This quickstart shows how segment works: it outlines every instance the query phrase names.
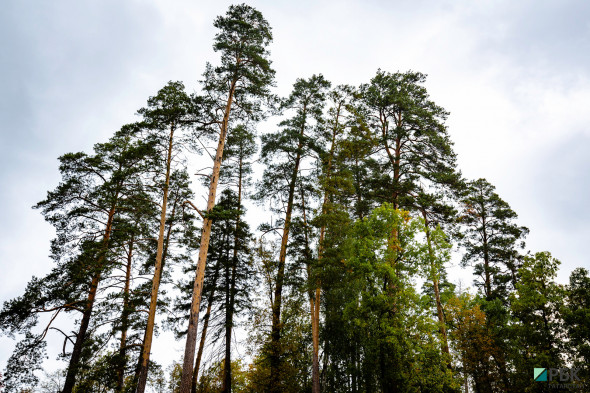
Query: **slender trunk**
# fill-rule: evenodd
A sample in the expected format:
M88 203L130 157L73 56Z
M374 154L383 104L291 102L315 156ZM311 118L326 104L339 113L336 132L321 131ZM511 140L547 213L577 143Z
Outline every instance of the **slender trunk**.
M226 310L225 361L222 392L227 393L231 393L232 388L231 377L232 372L231 369L231 342L233 326L233 320L235 304L236 280L238 257L238 253L240 245L239 229L241 214L242 187L243 167L243 159L240 155L238 169L238 194L237 207L238 211L236 221L234 236L233 253L229 300Z
M326 382L327 378L326 371L328 368L328 364L332 364L332 359L330 355L330 350L331 350L329 342L329 340L325 341L324 350L323 366L320 373L319 380L320 378L320 383L322 386L326 386Z
M204 279L207 255L211 231L212 220L207 215L204 219L196 273L193 290L189 323L186 341L182 375L181 380L180 393L189 393L191 388L196 342L202 287ZM207 214L211 212L215 204L216 193L226 137L228 129L229 117L234 96L237 79L234 79L231 84L225 109L223 120L221 126L218 144L210 183L208 200L207 205Z
M393 167L393 180L392 201L394 209L399 209L400 182L401 176L400 167L401 169L401 155L402 141L400 136L396 136L393 154L388 142L389 124L384 113L380 113L381 126L382 130L382 134L385 150L388 156L390 162ZM397 228L393 228L389 239L390 247L391 247L398 242L398 232ZM401 113L398 113L398 117L396 120L396 127L400 128L402 124ZM396 284L391 280L389 287L393 294L397 289ZM395 312L396 308L395 301L394 303L393 312ZM396 266L395 261L392 261L392 267ZM387 281L387 277L385 277L385 281ZM396 267L396 273L398 270Z
M505 391L510 391L511 384L508 378L508 372L506 364L506 361L503 355L503 347L500 351L500 355L492 355L494 360L494 361L498 367L502 380L503 384L502 389Z
M481 213L482 219L482 242L484 257L484 289L487 300L490 300L492 295L491 286L490 260L489 256L488 241L488 236L485 205L482 202L481 206L482 214Z
M397 209L399 208L400 183L401 173L400 174L401 163L401 142L400 138L397 138L396 141L395 153L394 170L394 185L395 189L394 191L393 200L394 208Z
M80 326L72 352L62 393L71 393L75 384L75 380L79 365L83 344L85 340L96 296L98 285L100 281L102 267L108 248L108 244L112 230L112 226L115 213L119 192L118 188L115 195L115 200L109 212L105 232L103 236L103 242L101 251L96 264L97 268L93 276L87 297L86 307L84 311Z
M124 383L125 370L127 362L126 356L127 342L127 334L129 322L129 313L130 285L132 265L132 260L134 240L133 234L129 243L129 249L127 255L127 259L124 290L123 295L123 308L121 316L121 336L119 348L119 359L120 363L117 372L117 382L115 392L122 392Z
M352 371L351 375L352 385L352 393L358 393L358 386L357 377L358 371L357 350L357 346L356 339L355 337L353 341L352 356Z
M314 293L310 290L308 295L310 304L311 316L312 340L313 349L312 358L312 393L319 393L320 389L319 372L319 314L321 290L318 282ZM307 220L305 206L305 196L302 190L302 200L303 216L305 227L305 238L306 250L310 250L307 228ZM308 280L313 280L310 264L311 260L311 255L308 255L308 264L307 268ZM320 245L322 241L323 233L321 233ZM321 245L319 254L321 256ZM326 228L322 227L322 232Z
M425 210L422 208L423 219L424 217L426 235L430 264L435 299L437 310L437 314L439 322L439 330L442 340L442 349L448 356L448 361L447 365L450 369L452 366L450 362L450 353L448 343L445 320L440 295L438 273L435 263L435 259L432 247L431 235L428 218Z
M309 295L312 332L313 351L312 366L312 393L320 393L319 351L319 319L321 299L321 284L318 280L315 291L315 296ZM337 109L334 126L332 130L332 137L330 151L325 171L325 177L324 196L322 206L322 215L327 214L327 207L329 199L329 183L331 179L332 162L334 157L336 136L338 131L341 106L341 102ZM320 264L323 256L324 241L326 229L325 223L321 225L318 246L318 264ZM302 195L303 203L305 203L304 195ZM304 209L304 219L306 222L305 213L305 206ZM307 231L306 233L306 243L307 241ZM309 272L308 275L311 279Z
M312 393L319 393L320 389L319 370L319 313L321 289L318 282L314 293L310 290L308 294L310 304L313 352L312 361ZM305 228L305 244L308 262L307 267L308 280L311 281L313 279L310 265L311 259L308 233L307 229L308 227L305 203L305 196L302 188L301 196L302 200L302 211ZM323 233L319 236L323 238ZM322 231L326 228L322 227ZM320 239L320 245L321 243L322 239Z
M200 342L199 346L194 370L191 383L191 393L197 393L197 388L198 376L204 348L206 340L206 336L212 308L217 282L219 271L219 264L217 264L214 273L213 280L213 284L207 300L207 309L203 321L203 325Z
M313 347L312 370L312 393L320 393L320 384L319 353L319 320L320 302L321 290L319 286L315 290L315 298L310 297L310 301L312 320L312 339Z
M467 372L465 371L463 371L464 381L464 393L469 393L469 376ZM462 356L463 367L465 370L465 354L463 351Z
M439 323L439 329L443 341L443 345L442 350L448 355L450 361L450 355L447 336L444 315L440 298L439 283L439 279L433 279L433 284L437 308L437 312ZM450 362L447 366L451 367Z
M162 266L161 270L162 272L165 266L168 253L168 248L172 231L174 225L174 221L171 221L168 225L168 227L165 239L162 253L162 257L161 266ZM139 379L143 361L142 355L143 351L143 342L142 344L140 355L139 355L134 378L133 383L134 386L137 386ZM178 200L177 198L174 202L172 209L171 217L175 217L175 213L177 206ZM149 366L149 360L147 365ZM148 368L148 374L149 372L149 367Z
M225 319L225 357L223 361L224 365L224 369L222 375L222 383L221 392L225 393L227 389L231 387L231 383L227 384L226 377L230 375L225 367L227 367L228 363L228 358L231 358L230 353L228 356L227 333L228 333L227 326L228 315L229 311L230 293L230 275L231 269L228 252L229 252L229 238L225 245L226 255L227 255L224 261L224 297Z
M305 119L300 132L301 138L299 142L293 170L290 181L288 199L280 250L279 257L274 300L272 308L271 348L269 357L270 369L270 393L281 393L279 369L280 365L280 355L281 319L282 293L287 249L296 183L298 175L301 156L301 151L303 147L303 138L305 126ZM304 105L304 117L306 109Z
M166 166L165 183L163 191L163 199L162 204L158 239L154 274L150 298L150 304L147 323L143 342L143 346L138 369L138 378L136 393L144 393L147 381L149 360L152 342L159 287L161 279L163 265L164 243L164 235L166 223L166 211L168 200L171 167L174 133L175 129L173 124L170 130L168 149L166 160Z
M491 299L492 294L491 285L491 281L490 264L488 248L487 239L487 234L484 230L484 236L483 234L484 240L483 244L484 252L484 263L485 281L484 286L485 284L485 289L487 300Z
M78 370L83 344L85 340L94 303L96 296L96 292L100 278L100 273L96 273L92 280L87 299L87 305L84 311L80 326L72 352L65 381L64 384L63 393L71 393L75 383L75 378Z
M392 393L391 379L387 377L385 363L386 365L385 356L386 356L385 351L386 351L383 347L379 347L379 361L380 377L382 388L383 393Z
M394 226L391 230L388 239L388 248L390 252L389 263L393 270L393 273L385 273L383 279L383 293L386 293L391 300L391 307L387 314L390 319L389 323L398 325L395 316L398 311L399 299L401 295L398 280L401 275L401 268L398 262L400 250L399 231L399 226ZM392 347L389 343L384 343L379 349L379 365L381 376L382 393L387 393L398 392L398 385L392 376L391 371L393 365L389 355ZM397 202L395 202L395 209L399 208Z
M394 152L393 153L388 143L389 127L389 123L387 120L387 116L382 112L380 112L381 131L384 145L389 160L393 168L393 184L392 201L395 209L399 208L400 183L401 173L400 171L401 167L401 155L402 141L400 136L396 136ZM402 124L402 120L401 113L398 113L398 117L396 120L396 127L400 128Z

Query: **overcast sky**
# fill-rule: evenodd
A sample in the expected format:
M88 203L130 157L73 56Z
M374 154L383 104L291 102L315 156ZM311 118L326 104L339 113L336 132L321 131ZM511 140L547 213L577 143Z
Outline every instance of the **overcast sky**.
M533 251L549 250L563 263L558 279L564 283L575 266L590 267L587 248L590 237L590 108L590 1L525 1L315 1L248 1L262 12L273 28L272 58L277 77L277 93L287 95L295 79L321 73L335 84L367 82L379 68L390 72L412 70L428 74L426 86L434 101L452 113L447 122L463 174L468 178L486 177L519 215L519 223L530 228L526 247ZM2 207L0 233L0 303L21 293L31 276L50 271L49 243L54 231L32 207L59 183L57 156L70 151L89 151L94 143L104 141L123 124L136 120L134 113L169 80L182 80L190 92L195 90L206 61L218 61L212 49L213 18L224 13L231 2L217 1L4 0L0 14L0 203ZM14 344L10 339L0 337L0 368L4 368Z

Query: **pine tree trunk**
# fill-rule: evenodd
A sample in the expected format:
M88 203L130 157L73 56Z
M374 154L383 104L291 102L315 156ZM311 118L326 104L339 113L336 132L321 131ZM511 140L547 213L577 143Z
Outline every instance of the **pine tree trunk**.
M231 278L233 267L230 271L230 266L226 266L226 275L225 273L226 281L225 306L225 349L224 366L222 378L222 387L221 392L226 393L231 392L231 332L232 330L230 325L231 313L231 303L230 299L231 295Z
M238 213L236 219L236 223L234 236L233 253L229 301L226 310L225 359L222 393L231 393L232 388L231 377L231 343L235 302L235 294L236 278L238 259L238 252L240 244L239 231L241 212L242 188L242 183L243 161L241 155L239 159L238 176L238 196L237 205Z
M171 125L166 162L165 186L164 184L163 196L156 256L154 276L152 282L148 319L144 336L143 345L139 363L136 393L144 393L147 381L149 360L151 349L154 328L158 294L161 278L163 266L164 242L164 235L166 223L166 211L168 200L171 167L174 132L174 125Z
M196 273L193 290L189 323L186 341L182 375L181 380L180 393L189 393L191 389L198 323L201 295L204 278L208 248L210 239L212 220L206 215L203 225ZM215 204L216 193L223 154L229 123L229 117L234 96L237 79L234 79L231 84L225 109L224 116L221 126L217 149L210 183L207 207L207 214L210 214Z
M422 210L423 217L425 222L426 237L429 255L431 262L432 277L434 293L437 310L437 315L439 322L439 331L441 335L443 352L448 355L448 361L447 366L450 370L452 368L447 336L446 327L440 294L438 276L435 271L434 258L431 240L431 234L428 219L425 210Z
M200 342L198 350L196 362L193 373L192 379L191 392L196 393L197 389L198 378L202 356L206 340L206 336L211 312L213 296L214 296L215 289L213 288L210 296L205 316L204 315L203 325Z
M464 374L464 393L469 393L469 382L468 378L469 378L467 374L465 372Z
M94 303L96 296L96 292L100 278L100 273L97 273L92 280L87 300L87 305L82 318L80 326L72 352L65 381L64 384L63 393L71 393L75 384L75 378L78 370L83 344L85 340Z
M313 353L312 364L312 393L320 393L319 349L319 323L321 298L321 286L318 281L315 291L315 296L309 295L312 332ZM336 114L336 118L332 133L332 137L330 151L326 168L326 175L324 181L329 184L331 178L332 163L334 157L336 137L339 125L339 119L341 108L341 104L339 104ZM318 246L318 264L320 264L323 256L323 250L326 227L326 224L321 225ZM325 187L322 208L322 215L327 214L327 206L329 199L328 187Z
M488 235L486 217L486 212L485 205L483 204L481 205L482 215L482 231L481 231L483 251L484 255L484 289L487 301L491 299L492 292L491 287L491 282L490 261L488 243Z
M401 152L402 142L400 138L396 138L394 152L392 152L387 140L387 136L389 128L389 124L384 113L380 113L381 129L385 150L390 162L393 167L393 183L392 202L395 209L399 208L400 181L401 175L400 171L401 167ZM401 127L401 116L396 122L396 127Z
M318 282L314 293L310 290L308 294L310 304L311 316L312 340L313 351L312 358L312 393L320 393L319 366L319 313L321 290ZM307 217L305 203L305 195L302 188L301 196L302 200L302 211L305 228L305 241L306 251L310 251L309 241L307 227L308 229ZM313 280L310 263L311 261L311 255L308 255L307 273L309 281ZM323 225L320 235L320 245L318 255L318 262L321 257L321 243L322 243L325 230Z
M115 391L119 393L123 391L125 371L127 361L126 356L127 342L126 344L127 337L129 314L130 281L131 279L132 261L134 238L132 235L129 245L129 250L127 256L127 260L125 280L124 290L123 309L121 317L121 336L119 348L119 358L120 364L117 371L117 382Z
M198 376L204 348L206 340L206 336L208 328L214 296L215 295L216 287L219 271L219 265L217 265L215 271L213 279L213 283L211 291L208 298L207 308L206 312L204 316L200 342L199 346L194 370L191 383L191 393L197 393L197 388Z
M357 377L358 371L357 350L357 346L356 339L355 337L353 341L352 356L352 373L351 377L352 383L352 393L358 393L358 386Z
M437 309L437 314L439 321L439 329L443 341L443 345L442 349L449 357L449 361L450 361L450 353L449 349L447 336L444 316L441 299L440 300L439 282L437 279L433 279L433 284ZM451 367L450 362L448 366Z
M400 138L397 138L396 141L395 153L394 170L394 181L395 187L394 193L393 204L395 209L399 209L400 205L399 204L400 184L401 172L400 174L401 168L401 142Z
M80 326L72 352L62 393L71 393L74 387L84 341L85 341L94 304L96 298L96 294L102 271L102 267L108 247L108 243L111 235L113 221L116 210L116 205L118 198L119 190L116 190L115 200L109 212L105 232L103 236L103 240L102 249L97 261L97 269L92 279L87 298L87 304L83 314Z
M312 319L312 336L313 348L312 371L312 393L320 393L320 381L319 358L319 321L320 299L321 292L320 287L317 287L315 291L315 299L310 298L310 302Z
M298 176L301 155L301 151L303 147L303 142L301 138L298 147L294 167L289 186L289 190L288 199L280 250L274 300L272 307L271 347L269 356L270 370L270 378L269 389L270 393L281 393L280 372L279 374L280 362L280 352L281 322L282 291L283 287L287 247L289 235L296 183ZM303 138L305 125L303 125L300 134Z

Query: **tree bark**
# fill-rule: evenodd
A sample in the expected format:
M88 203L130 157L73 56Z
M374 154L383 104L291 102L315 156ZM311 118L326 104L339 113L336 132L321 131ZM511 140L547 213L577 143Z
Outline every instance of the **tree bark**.
M87 298L87 304L83 314L80 326L72 352L62 393L71 393L75 384L75 380L78 370L83 344L85 340L96 296L98 285L100 281L102 267L108 247L108 244L112 230L113 221L116 210L116 204L118 199L119 191L118 189L115 196L115 201L110 209L103 239L102 249L97 261L97 269L92 279Z
M395 209L399 209L400 181L401 175L400 171L401 165L401 155L402 141L400 136L396 136L395 143L395 148L393 154L388 142L389 130L389 124L384 113L380 113L381 130L384 146L390 162L393 167L393 186L392 201ZM399 118L395 119L397 128L401 128L402 124L402 120L401 113L397 113Z
M320 389L319 368L319 314L321 289L318 281L314 294L310 288L308 295L310 304L311 316L312 340L313 349L312 362L312 393L319 393ZM305 228L305 241L306 251L310 254L306 256L308 261L307 268L308 279L310 283L313 278L310 265L311 259L308 233L307 229L308 227L305 203L305 195L302 188L301 196L302 200L302 211ZM321 254L321 244L325 230L325 226L323 226L320 235L320 248L318 262Z
M319 347L319 325L321 297L321 284L319 281L316 283L315 296L309 295L312 332L313 351L312 366L312 393L320 393ZM326 165L325 182L329 183L331 179L332 164L334 157L336 137L339 125L339 119L342 103L339 103L335 117L335 123L332 132L332 137L328 161ZM320 229L318 245L318 264L320 264L323 256L324 242L326 227L324 222ZM322 215L327 214L327 205L330 198L329 191L329 187L324 187L324 196L322 206Z
M231 393L232 387L231 378L231 343L235 302L235 296L236 276L238 260L238 252L240 244L239 229L241 214L242 184L243 160L242 156L239 157L238 172L238 196L237 205L238 213L236 219L236 223L234 236L233 255L229 300L226 310L225 360L222 393Z
M85 340L94 303L96 296L96 292L100 278L100 273L97 273L92 280L87 300L87 306L83 314L83 316L73 349L69 364L65 382L64 383L63 393L71 393L75 384L75 378L78 370L83 344Z
M483 238L484 258L485 284L485 288L486 296L487 300L490 300L492 296L491 283L490 261L489 254L488 246L487 231L485 227L485 218L484 220Z
M206 264L207 254L211 232L212 221L208 216L211 212L215 204L216 193L226 137L228 129L229 117L236 87L237 80L235 77L231 83L220 132L210 185L207 206L207 214L204 219L196 273L194 283L188 329L184 355L183 368L181 380L180 393L189 393L191 389L198 323L201 296Z
M282 291L283 287L287 247L289 235L295 190L299 170L305 125L304 120L300 133L301 138L299 142L293 170L290 181L288 199L278 263L278 268L272 313L271 343L271 347L269 359L270 367L270 382L269 387L270 393L281 393L279 370L280 364L280 353L281 321ZM304 117L306 108L304 105Z
M127 259L125 281L123 296L123 308L121 316L121 336L119 348L119 358L120 364L117 371L117 382L115 391L119 393L123 391L126 362L127 337L129 313L130 282L131 277L134 236L132 236L129 245L129 249L127 255Z
M312 319L312 339L313 347L312 370L312 393L320 393L320 381L319 358L319 320L320 302L321 290L319 286L315 290L315 298L310 298L310 304Z
M198 376L203 352L206 340L206 336L208 328L214 296L215 295L216 287L219 271L219 265L217 265L215 271L213 279L213 284L208 298L207 309L203 321L203 325L199 347L197 354L197 357L191 383L191 393L197 393L197 388Z
M432 277L434 293L437 310L437 315L439 322L439 330L442 340L442 349L448 356L448 361L447 366L451 369L450 358L450 353L449 349L445 322L441 299L440 298L439 281L438 276L435 271L436 266L435 265L431 239L431 235L428 218L425 210L422 210L423 217L425 222L426 237L429 255L431 262Z
M152 342L159 287L161 279L163 265L164 243L164 235L166 223L166 211L168 200L171 166L174 134L175 128L172 124L170 131L166 163L165 185L164 186L158 239L154 274L151 292L148 319L144 336L142 351L139 364L136 393L144 393L147 381L149 360Z
M358 384L357 380L358 370L358 362L359 364L357 357L357 346L356 337L353 338L352 359L352 368L351 366L352 372L351 378L352 388L352 393L358 393Z

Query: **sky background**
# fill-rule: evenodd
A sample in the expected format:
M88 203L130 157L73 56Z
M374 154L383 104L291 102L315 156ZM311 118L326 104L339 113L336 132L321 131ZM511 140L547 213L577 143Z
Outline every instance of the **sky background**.
M497 187L497 192L519 214L519 223L530 228L526 247L532 251L548 250L563 263L557 281L565 283L574 267L590 267L587 248L590 237L590 109L590 1L532 1L314 1L247 1L261 11L273 28L274 42L270 48L277 81L276 93L287 96L295 79L321 73L335 85L367 83L379 68L390 72L412 70L429 74L425 85L434 101L451 113L447 123L464 177L472 179L484 177ZM67 152L91 150L93 144L107 139L122 125L136 120L134 113L169 80L183 80L189 92L195 91L206 62L216 63L218 58L211 48L214 33L213 19L224 12L232 2L81 0L4 0L0 14L0 240L0 303L21 293L32 275L42 275L50 270L49 243L55 232L32 207L59 183L57 156ZM178 358L180 347L164 335L156 339L154 351L165 360ZM15 342L0 336L0 368L4 368ZM450 278L472 280L454 268ZM261 125L259 132L273 131L271 122ZM50 363L57 351L50 345Z

